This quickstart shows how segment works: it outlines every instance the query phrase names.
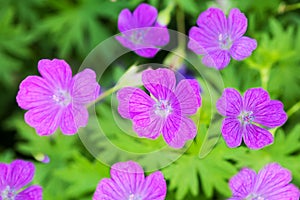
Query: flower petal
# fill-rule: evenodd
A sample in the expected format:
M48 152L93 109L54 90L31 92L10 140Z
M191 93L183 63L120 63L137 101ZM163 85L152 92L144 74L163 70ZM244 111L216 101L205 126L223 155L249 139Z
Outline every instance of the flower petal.
M119 102L118 109L119 114L124 118L132 119L135 116L145 112L149 112L155 103L153 99L152 99L142 90L138 88L130 87L126 87L121 89L117 92L117 98Z
M126 31L136 27L135 21L130 11L128 10L130 9L123 9L120 13L118 17L118 28L120 32Z
M230 34L232 40L234 40L238 39L244 35L247 29L248 23L247 25L247 20L246 16L242 13L241 13L239 9L235 8L232 8L229 14L227 24L228 22L227 28L228 26L228 31Z
M272 134L268 131L262 128L252 124L247 124L245 127L246 129L243 136L245 144L251 149L259 149L264 147L272 143L274 139Z
M226 17L222 10L218 8L210 8L204 12L200 14L197 20L197 24L202 30L203 28L205 32L210 35L214 35L216 40L218 40L218 35L224 33L226 33L227 29L227 22Z
M254 122L255 122L262 125L267 127L272 128L283 125L286 121L287 119L287 115L283 109L283 103L277 100L271 100L267 103L259 106L255 109L254 118Z
M270 100L269 93L262 88L253 88L249 89L245 92L243 100L244 104L243 106L245 110L250 111L255 111L257 107L264 104Z
M133 128L136 133L141 137L144 137L152 139L156 139L160 134L162 130L162 129L165 119L157 115L152 111L143 113L136 115L133 119Z
M176 114L172 114L168 116L166 121L163 127L162 131L164 139L168 145L174 148L182 148L185 144L187 140L191 140L192 139L196 136L197 132L196 126L192 120L183 116L181 116Z
M160 68L155 70L151 69L145 70L142 74L142 83L143 81L145 87L153 96L159 100L168 100L170 96L175 89L176 79L175 80L175 75L173 71L169 69L164 69Z
M43 59L39 61L38 65L38 69L40 73L43 77L53 88L53 89L57 89L58 88L64 90L68 90L70 86L70 84L72 77L72 72L70 66L63 60L55 59L51 60L45 59Z
M290 171L282 167L277 163L273 163L266 165L258 174L256 183L253 191L268 199L269 196L271 200L272 199L283 199L284 196L285 198L286 199L292 199L293 195L295 198L295 192L294 188L288 185L292 178ZM291 198L287 198L287 193L289 193L289 197ZM299 194L298 192L298 196L299 198ZM275 198L275 196L277 197L279 198Z
M213 67L219 70L223 69L224 68L229 64L230 60L230 56L228 51L222 50L215 50L217 51L212 51L205 55L202 59L202 63L207 66L209 67Z
M234 148L241 145L243 133L243 128L239 120L235 118L225 118L222 123L222 127L221 129L222 135L228 147L233 148Z
M6 184L7 186L7 179L9 176L9 166L8 164L0 163L0 191L4 185L4 188Z
M73 104L70 104L69 106L65 108L61 118L60 127L63 134L68 135L72 135L78 132L78 129L87 125L88 121L88 112L85 106Z
M229 184L231 190L233 194L231 195L237 199L243 199L247 197L253 190L254 184L255 186L256 176L256 172L251 169L247 168L243 168L238 174L234 176L230 179Z
M134 52L138 55L146 58L151 58L155 56L160 49L158 48L148 48L143 47L139 48L136 48Z
M111 169L111 178L124 192L127 191L130 195L130 192L134 193L138 191L139 191L139 187L143 184L145 178L144 176L144 172L142 168L139 164L132 161L129 161L125 162L120 162L113 165Z
M289 200L299 200L300 196L300 192L298 188L294 185L293 184L289 184L283 187L272 190L272 192L268 193L266 196L267 200L268 198L272 199Z
M105 178L101 180L97 186L97 187L92 199L95 200L117 200L124 199L130 195L128 190L127 192L122 186L120 186L113 181L113 180L106 178Z
M31 186L29 187L18 194L17 195L15 198L15 200L40 200L44 199L42 197L42 191L43 191L42 187L38 186Z
M217 100L216 107L218 111L221 115L226 116L237 117L241 112L243 104L242 99L242 98L239 92L233 88L226 88L223 92L221 98Z
M137 27L148 27L153 25L157 17L157 12L156 8L150 5L145 3L141 3L135 10L134 9L133 16L137 23Z
M164 46L169 43L169 33L167 28L166 27L162 27L158 26L157 27L153 27L143 28L144 32L143 44L147 44L160 47Z
M42 107L42 106L34 108L30 110L25 113L25 122L32 127L34 127L39 135L49 135L54 133L58 127L60 123L62 112L61 106L57 106L53 104L49 104L47 105Z
M18 104L22 109L26 109L27 110L38 106L42 106L52 101L52 97L53 93L49 87L47 82L42 78L38 76L28 76L27 78L22 81L19 87L19 90L16 99Z
M147 177L146 178L139 192L143 198L143 199L160 200L164 200L166 196L166 188L167 190L166 182L163 175L160 171L158 171L151 174Z
M195 26L191 28L189 32L189 37L188 48L197 54L202 55L204 55L208 53L209 50L209 52L214 51L219 49L219 45L218 40L217 40L215 35L209 32L205 31L205 29L201 29Z
M256 40L248 37L241 37L233 42L233 44L230 49L230 55L236 60L243 60L251 55L253 50L254 50L257 48L257 44Z
M32 181L35 172L35 168L34 165L30 162L28 162L20 160L16 160L12 162L9 167L10 168L10 172L7 178L7 184L16 191L20 189Z
M183 115L192 115L196 113L201 104L200 88L198 82L195 80L189 80L185 79L180 81L176 88L175 93L177 100L179 108L181 111Z
M89 69L85 69L74 76L72 82L71 91L71 95L73 99L73 103L74 102L81 104L87 104L94 100L99 96L100 86L97 82L96 78L96 74L93 70Z

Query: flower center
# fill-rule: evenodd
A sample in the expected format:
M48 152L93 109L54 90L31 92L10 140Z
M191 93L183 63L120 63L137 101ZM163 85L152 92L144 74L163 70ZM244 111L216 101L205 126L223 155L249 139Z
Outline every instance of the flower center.
M72 99L70 94L68 94L70 93L64 90L59 90L54 94L52 95L52 99L58 104L62 106L66 106L69 105L70 101L71 103L71 99Z
M244 200L267 200L265 198L259 195L253 194L251 194L247 196Z
M16 195L16 192L8 186L6 186L6 187L2 192L1 194L2 200L14 200Z
M146 28L141 28L143 29L132 30L132 32L130 38L133 43L138 44L143 44L145 43L144 40L145 35L147 31L147 30L144 29Z
M156 114L162 117L166 117L172 112L172 108L170 104L167 100L160 100L154 105L155 109L155 114Z
M254 119L253 112L251 111L242 111L242 112L239 117L240 121L244 124L250 124Z
M219 45L221 49L225 50L229 50L231 48L232 44L232 42L228 34L219 34L218 39Z
M130 194L128 200L142 200L142 197L139 195L134 194Z

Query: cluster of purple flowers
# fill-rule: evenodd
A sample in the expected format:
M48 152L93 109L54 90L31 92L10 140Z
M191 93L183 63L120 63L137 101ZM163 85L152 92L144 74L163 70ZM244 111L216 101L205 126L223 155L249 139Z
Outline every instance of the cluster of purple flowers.
M195 114L201 106L200 84L194 79L185 79L177 81L174 72L170 69L146 69L142 74L143 85L150 95L140 88L130 87L125 87L119 90L117 94L119 114L124 118L132 120L134 130L138 136L155 139L161 134L168 145L173 148L182 148L188 140L192 140L197 135L197 128L194 123L189 117ZM88 119L88 113L86 105L96 100L99 95L100 87L96 80L96 73L90 69L86 69L73 76L70 66L63 60L50 60L44 59L38 62L38 69L41 76L30 76L21 82L16 99L19 106L27 111L25 115L25 122L36 129L37 133L42 136L53 134L59 127L63 134L69 135L77 133L78 129L87 125ZM261 88L252 88L247 90L243 96L236 90L232 88L226 88L216 105L218 112L225 117L221 130L224 139L230 148L240 146L243 140L250 149L260 149L272 143L274 139L272 134L268 130L282 125L286 122L287 116L280 101L270 99L268 92ZM222 69L230 63L230 56L236 60L242 60L250 56L252 52L257 46L256 40L243 36L247 29L247 17L237 9L232 9L227 19L221 9L211 8L199 15L197 25L190 30L188 47L197 54L203 55L202 61L206 66ZM163 200L166 196L166 182L161 172L157 171L145 177L143 169L139 164L131 161L114 164L111 168L111 177L100 180L92 200ZM115 37L121 44L143 57L154 57L160 48L169 43L169 34L167 28L157 22L157 9L143 2L131 13L127 8L121 11L118 21L118 27L122 34ZM231 200L267 199L272 200L294 200L299 199L300 193L297 187L290 183L292 174L278 164L273 163L265 166L258 174L248 168L244 168L230 180L229 184L233 194ZM42 188L38 186L31 186L19 193L20 189L32 180L34 172L33 163L17 160L9 164L0 164L0 200L12 199L19 200L37 200L42 199Z

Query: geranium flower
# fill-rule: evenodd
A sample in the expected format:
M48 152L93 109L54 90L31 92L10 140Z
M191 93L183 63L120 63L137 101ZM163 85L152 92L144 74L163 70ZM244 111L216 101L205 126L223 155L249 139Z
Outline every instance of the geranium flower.
M34 165L30 162L19 160L15 160L10 164L0 163L0 199L3 200L42 200L42 187L35 185L29 186L26 190L21 191L21 189L32 181L34 175L35 169Z
M243 138L246 145L252 149L258 149L263 147L272 143L274 139L272 134L266 129L257 125L261 125L268 128L274 128L282 125L287 121L287 116L283 108L283 104L277 100L271 100L267 91L261 88L254 88L248 89L245 93L243 98L238 91L232 88L226 88L221 97L216 104L218 112L222 115L227 117L223 121L221 131L224 139L229 147L233 148L239 146L241 143Z
M167 144L174 148L179 148L183 147L186 141L192 139L196 136L196 127L194 123L188 116L195 114L197 110L201 105L200 87L196 80L186 79L181 80L176 87L176 80L174 72L168 69L160 69L154 70L150 69L142 72L142 82L144 83L144 87L149 91L154 98L152 98L141 89L132 87L125 87L118 91L117 96L119 102L118 111L123 118L131 119L133 122L133 129L141 137L155 139L162 133L163 137Z
M75 134L78 130L78 128L86 126L88 119L88 112L85 105L96 99L99 94L100 87L96 80L96 75L94 71L90 69L86 69L76 75L72 79L72 72L70 66L63 60L54 59L52 60L44 59L39 61L38 65L38 69L42 77L36 76L29 76L21 82L16 99L19 106L27 111L25 115L25 122L36 129L37 133L40 135L49 135L55 132L59 126L63 134Z
M154 57L159 50L159 47L165 46L169 41L169 34L167 28L160 25L157 21L157 12L156 8L152 6L145 3L141 3L132 13L127 9L123 9L119 15L118 22L118 27L120 32L122 33L121 36L116 36L116 38L123 46L132 50L140 56L149 58Z
M227 20L225 15L221 9L215 8L209 8L208 10L200 14L197 20L198 27L195 26L190 29L189 34L190 39L188 45L189 49L200 55L205 55L202 59L203 64L209 67L214 67L218 69L222 69L228 65L230 61L230 56L236 60L242 60L250 56L257 46L256 40L248 37L243 36L247 29L247 19L243 13L241 13L239 9L235 8L231 9Z
M248 168L244 168L236 175L230 179L229 184L232 191L232 198L227 200L299 200L300 194L299 190L294 184L290 184L292 177L290 172L276 163L267 164L257 175L254 170Z
M126 162L121 162L114 164L111 168L111 178L105 178L100 181L93 196L93 200L164 200L166 195L166 183L164 179L163 174L159 171L153 173L146 177L144 175L144 171L140 165L132 161L128 161Z

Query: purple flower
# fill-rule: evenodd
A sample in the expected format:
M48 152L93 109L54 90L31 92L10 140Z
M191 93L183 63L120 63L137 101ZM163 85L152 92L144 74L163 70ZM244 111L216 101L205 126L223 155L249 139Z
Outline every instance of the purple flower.
M186 141L194 138L197 132L194 122L187 116L195 114L201 103L201 99L199 85L196 80L185 79L180 81L176 87L176 81L174 72L168 69L160 69L154 70L150 69L143 72L142 75L142 81L145 87L151 94L155 98L152 98L139 88L130 87L126 87L118 91L117 96L119 102L118 111L123 118L131 119L133 122L133 128L140 137L146 137L152 139L156 139L160 134L162 132L163 137L167 144L174 148L179 148L183 147Z
M242 60L250 56L252 52L257 46L256 40L248 37L243 36L247 29L247 19L243 13L241 13L239 9L235 8L231 10L227 20L226 17L222 10L217 8L209 8L208 10L200 14L198 18L197 23L198 27L195 26L190 29L189 35L190 41L189 39L188 47L197 54L204 55L202 59L203 64L210 67L214 67L218 69L222 69L228 65L230 61L230 56L236 60Z
M221 97L216 104L218 112L222 115L227 117L223 121L221 132L228 146L232 148L240 145L243 138L246 145L252 149L258 149L270 144L273 142L273 135L267 130L257 125L261 125L268 128L272 128L283 125L287 121L287 116L283 108L283 104L277 100L271 100L267 91L261 88L254 88L248 89L245 93L243 98L238 91L232 88L226 88Z
M120 36L116 36L116 38L123 46L132 50L140 56L149 58L154 57L159 50L159 47L164 46L169 42L169 34L167 28L162 26L158 24L157 20L157 12L156 8L145 3L141 3L132 13L127 9L122 10L119 15L118 22L118 27L122 35Z
M267 165L257 174L253 170L248 168L244 168L236 175L229 180L229 185L232 191L233 195L229 200L299 200L300 194L299 189L289 182L292 180L291 174L288 170L282 167L276 163L272 163Z
M42 77L36 76L29 76L20 83L18 94L16 98L19 106L28 111L25 115L25 119L26 123L35 128L39 135L49 135L55 132L59 126L63 134L75 134L79 127L83 127L86 126L88 119L88 112L85 105L96 99L99 94L100 87L96 81L96 73L90 69L86 69L76 75L72 79L72 72L70 66L63 60L54 59L50 60L44 59L39 61L38 65L38 69Z
M35 170L34 165L30 162L19 160L15 160L10 164L0 163L0 199L3 200L42 200L42 187L36 185L30 186L26 189L20 192L21 189L32 181L34 174Z
M93 196L93 200L164 200L166 195L166 183L164 179L163 174L159 171L153 173L146 177L144 175L144 171L140 165L132 161L128 161L126 162L120 162L113 165L110 173L112 178L105 178L100 181Z

